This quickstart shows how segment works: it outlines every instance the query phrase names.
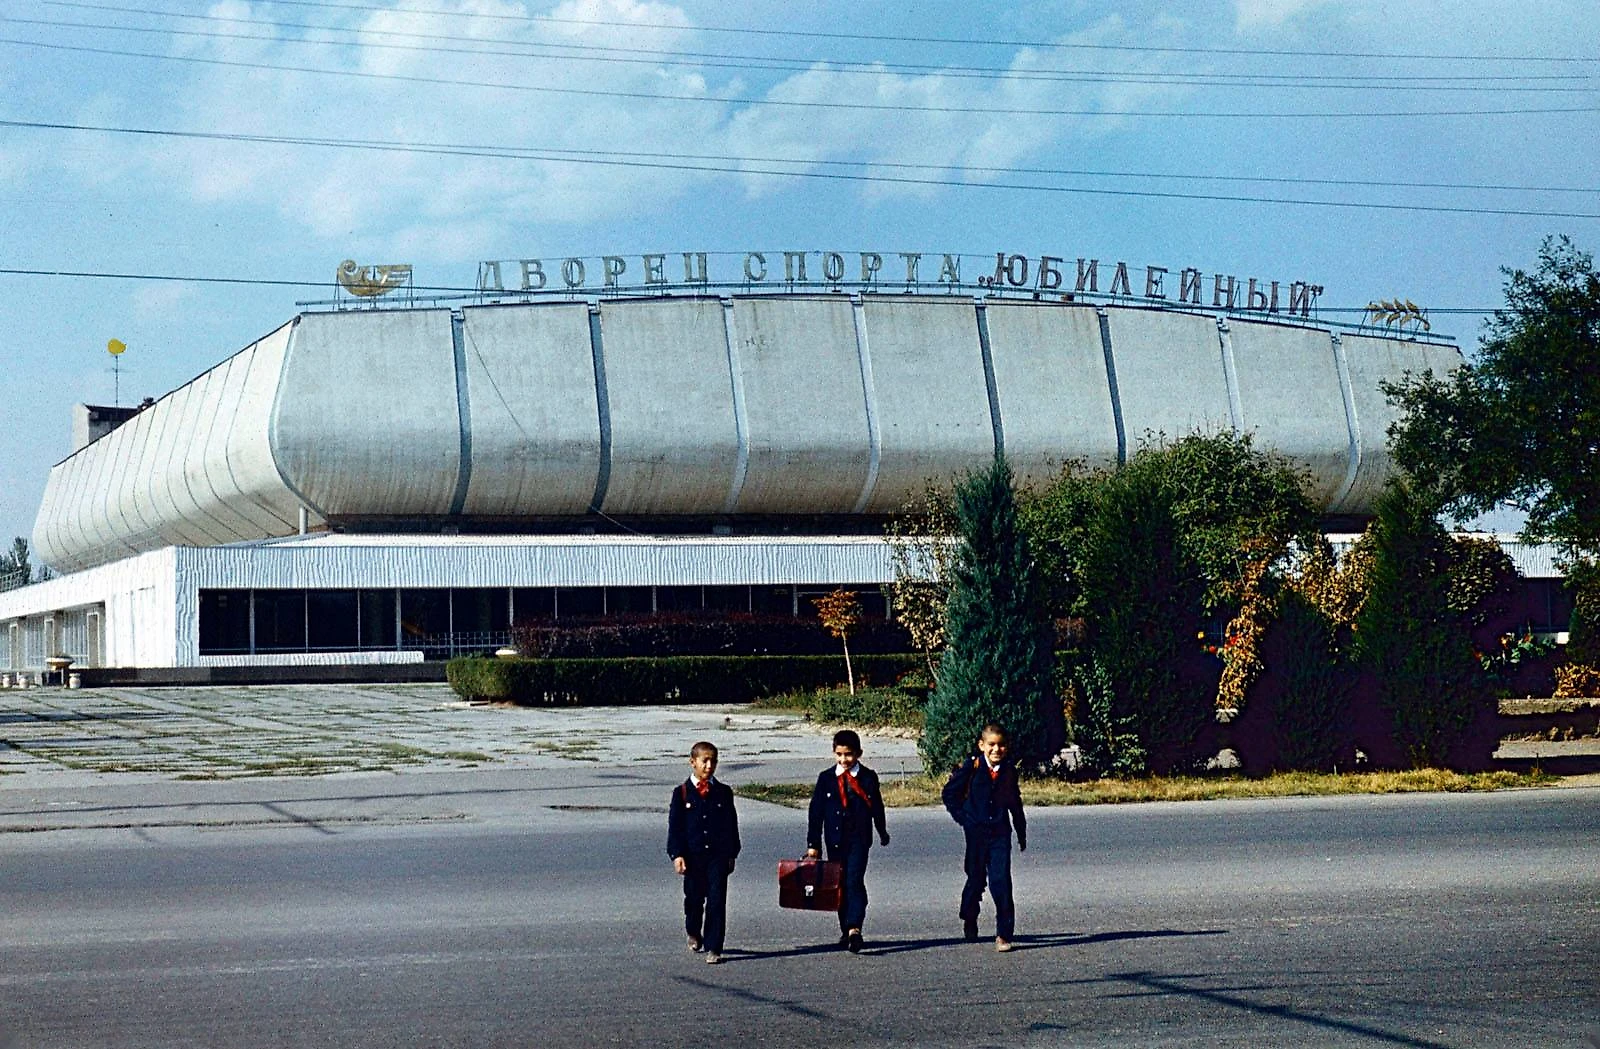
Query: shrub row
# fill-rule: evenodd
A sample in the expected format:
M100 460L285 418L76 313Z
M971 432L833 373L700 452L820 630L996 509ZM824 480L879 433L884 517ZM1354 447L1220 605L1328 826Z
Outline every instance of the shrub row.
M858 687L853 695L844 687L835 686L777 694L758 701L760 706L802 711L822 724L872 728L889 727L920 730L924 724L924 711L929 691L923 687L906 687L902 685Z
M599 659L490 658L470 657L450 661L446 671L453 690L467 700L509 702L524 705L617 705L675 703L740 703L780 692L808 690L839 683L844 675L844 661L838 656L682 656ZM889 682L921 664L921 657L911 654L856 656L857 680Z
M563 659L695 655L824 655L839 652L839 644L815 618L737 613L730 614L658 613L588 621L552 621L521 625L513 630L514 644L524 656ZM865 620L850 632L851 653L900 653L911 647L908 635L900 624L881 620Z

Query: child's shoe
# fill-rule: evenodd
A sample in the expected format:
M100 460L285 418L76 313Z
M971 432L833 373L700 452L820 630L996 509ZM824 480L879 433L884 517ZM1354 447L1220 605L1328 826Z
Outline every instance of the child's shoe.
M995 943L997 952L1002 953L1011 952L1013 949L1013 944L1007 939L997 937Z

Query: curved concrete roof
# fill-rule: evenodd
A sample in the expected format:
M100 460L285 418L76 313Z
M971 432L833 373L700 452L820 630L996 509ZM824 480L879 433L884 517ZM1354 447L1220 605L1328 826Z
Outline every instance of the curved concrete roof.
M1454 346L1335 333L1327 329L1134 307L905 296L792 295L571 302L302 314L53 468L35 529L34 547L43 562L66 572L168 545L203 546L292 534L302 507L313 525L422 521L538 522L602 512L612 517L861 515L894 512L929 479L943 480L989 461L999 443L1024 484L1048 482L1068 459L1103 465L1123 459L1145 434L1233 428L1307 465L1313 498L1327 513L1364 514L1390 471L1384 434L1393 414L1377 386L1408 371L1448 371L1461 361Z

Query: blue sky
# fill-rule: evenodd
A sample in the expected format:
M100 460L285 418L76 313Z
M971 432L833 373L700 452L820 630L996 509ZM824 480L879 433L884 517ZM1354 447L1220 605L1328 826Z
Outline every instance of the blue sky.
M326 3L8 0L0 15L0 270L186 278L174 281L0 272L0 537L29 534L49 467L68 453L70 406L114 400L108 338L122 339L121 403L163 394L293 317L299 301L329 299L340 260L412 264L417 285L471 287L479 260L708 251L726 269L747 251L942 252L1078 256L1322 284L1326 319L1379 298L1410 297L1470 351L1483 318L1466 312L1500 303L1503 265L1532 266L1543 237L1567 232L1587 251L1600 246L1600 23L1591 0L1538 3L1271 0L928 2L912 4L591 0L330 0ZM481 155L506 148L585 151L586 163ZM851 180L785 177L772 170L854 175Z

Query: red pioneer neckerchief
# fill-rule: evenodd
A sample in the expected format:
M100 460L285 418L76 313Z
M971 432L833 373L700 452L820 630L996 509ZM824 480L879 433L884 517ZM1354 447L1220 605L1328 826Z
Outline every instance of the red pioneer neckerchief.
M853 791L870 809L871 801L857 781L856 777L842 772L838 775L839 785L839 794L842 807L848 808L848 791Z

